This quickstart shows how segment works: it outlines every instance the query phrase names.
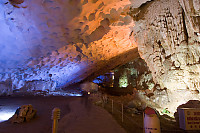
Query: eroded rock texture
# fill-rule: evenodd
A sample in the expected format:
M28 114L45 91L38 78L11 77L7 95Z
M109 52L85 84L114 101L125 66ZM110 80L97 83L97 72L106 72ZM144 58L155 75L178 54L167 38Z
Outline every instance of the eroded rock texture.
M200 83L199 78L199 68L200 64L199 59L199 50L200 38L199 34L200 30L199 25L200 24L199 17L199 1L185 1L164 0L158 1L149 2L136 9L134 8L131 9L131 13L135 21L135 26L133 30L133 37L137 43L140 56L146 61L148 66L152 73L153 79L155 83L160 85L161 89L168 89L169 97L169 101L173 101L180 104L180 103L188 101L188 99L198 99L199 87ZM166 104L167 100L163 100L166 102L160 101Z
M47 89L51 90L68 85L75 82L78 82L88 77L94 77L131 60L137 57L138 52L144 60L152 73L152 77L155 85L159 85L162 91L168 89L168 100L165 99L158 103L168 106L168 101L173 101L181 103L191 98L194 99L199 99L199 89L200 83L199 78L199 64L200 22L200 0L194 0L130 0L54 0L2 0L0 3L0 28L2 32L0 32L0 60L1 72L0 77L1 93L8 92L12 93L13 90L26 90L32 88L31 90L36 90L39 88L43 90ZM188 96L182 102L180 99L184 94ZM175 92L179 95L174 97Z
M28 122L30 121L36 116L37 110L33 108L34 107L30 104L28 105L23 105L17 109L15 113L9 120L11 123L19 123Z
M1 76L0 80L3 84L8 78L11 82L11 92L16 89L27 88L39 88L42 90L46 89L50 86L49 90L53 90L56 88L66 86L72 83L77 82L99 71L100 72L108 70L114 68L115 66L128 61L133 57L137 56L136 44L129 39L131 30L129 29L133 24L132 18L127 14L129 10L130 4L129 0L123 1L118 0L114 1L98 0L100 1L86 0L77 0L73 1L69 0L59 0L55 1L47 0L24 1L23 3L18 1L7 1L5 0L1 2L1 20L3 32L1 35L2 38L0 43L3 50L0 53ZM120 58L116 58L119 54ZM4 86L4 90L8 90ZM46 85L49 83L53 85ZM41 88L42 85L46 86Z

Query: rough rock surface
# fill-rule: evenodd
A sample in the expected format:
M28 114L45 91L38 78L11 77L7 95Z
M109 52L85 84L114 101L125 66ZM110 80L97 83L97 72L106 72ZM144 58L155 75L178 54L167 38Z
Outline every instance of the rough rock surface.
M116 0L115 2L102 0L96 1L89 0L73 1L69 0L65 1L60 0L54 1L46 0L24 1L22 4L16 3L20 8L16 8L11 2L4 0L0 5L2 9L0 13L1 28L4 32L0 35L2 39L0 41L1 47L5 50L0 52L0 61L1 69L0 80L3 84L7 79L11 80L11 91L16 89L25 88L27 83L32 84L40 84L41 86L46 82L57 85L56 87L67 85L73 82L77 82L87 77L109 63L109 60L132 49L135 54L136 44L129 39L130 28L133 24L133 20L127 12L131 3L128 0L124 1ZM120 59L123 61L117 62L117 66L120 63L130 59L130 55ZM54 90L56 86L52 85L49 89ZM6 37L11 41L7 41ZM134 55L129 52L129 54ZM112 69L113 67L107 69Z
M33 107L32 105L23 105L17 109L15 113L10 119L11 122L14 123L19 123L28 122L36 116L36 112L37 112Z
M200 30L199 26L200 22L199 17L199 3L200 1L196 0L191 1L183 0L176 1L172 0L163 0L161 1L155 1L149 2L136 9L137 8L132 8L130 14L132 14L136 26L133 28L133 32L132 37L136 42L138 46L138 50L140 55L146 62L148 66L152 73L153 79L155 83L160 85L161 89L168 89L169 101L173 101L172 105L167 105L168 102L164 102L169 109L174 108L176 105L187 102L190 99L199 99L199 67L200 63L199 58Z
M200 83L199 78L199 66L200 62L199 58L200 30L200 0L194 0L189 1L185 0L100 0L31 0L27 1L19 0L10 1L6 0L0 1L0 28L2 31L0 34L0 64L1 68L0 81L1 88L0 93L11 93L15 90L34 88L46 89L53 90L59 87L66 86L72 83L81 81L89 76L98 75L103 70L108 70L113 68L136 57L137 49L140 55L144 60L152 73L152 77L155 84L159 84L161 89L167 90L169 99L165 101L175 101L172 108L181 103L187 102L190 99L199 99L199 89ZM169 106L167 102L163 102L164 105Z

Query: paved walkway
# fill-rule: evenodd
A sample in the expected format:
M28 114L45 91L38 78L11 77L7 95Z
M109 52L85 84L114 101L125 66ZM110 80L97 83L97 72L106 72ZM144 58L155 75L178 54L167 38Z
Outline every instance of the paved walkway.
M59 122L59 124L58 133L125 133L125 130L122 128L120 126L113 118L109 113L100 107L93 105L87 101L87 99L82 98L73 101L69 104L70 112L62 118Z

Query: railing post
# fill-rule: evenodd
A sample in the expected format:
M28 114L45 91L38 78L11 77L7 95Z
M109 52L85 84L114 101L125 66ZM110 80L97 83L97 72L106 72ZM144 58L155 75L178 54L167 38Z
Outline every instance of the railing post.
M144 111L143 113L143 133L145 133L145 129L144 120Z
M113 112L113 99L111 105L112 103L112 114Z
M122 123L123 121L123 103L122 105Z
M104 94L102 97L102 106L104 109L104 103L105 105L104 101L105 103Z
M104 109L104 100L102 98L102 106Z
M52 129L52 133L57 133L58 119L60 119L60 109L58 108L54 108L52 112L53 125Z

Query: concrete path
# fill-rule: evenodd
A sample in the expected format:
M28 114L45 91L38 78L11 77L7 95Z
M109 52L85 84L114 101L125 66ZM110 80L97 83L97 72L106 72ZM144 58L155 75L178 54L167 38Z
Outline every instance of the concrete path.
M100 107L93 105L85 99L84 98L80 98L73 101L69 104L70 112L62 118L59 122L59 124L58 133L125 133L126 131L122 128L120 126L113 118L109 113Z

